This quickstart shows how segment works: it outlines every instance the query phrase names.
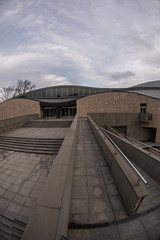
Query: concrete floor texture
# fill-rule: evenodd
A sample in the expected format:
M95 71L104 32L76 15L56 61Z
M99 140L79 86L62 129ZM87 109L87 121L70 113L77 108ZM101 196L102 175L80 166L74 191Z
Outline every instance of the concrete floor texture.
M81 240L79 239L88 240L104 240L109 239L120 240L139 239L137 240L146 239L151 239L160 240L160 186L153 180L141 171L141 172L148 182L146 186L148 192L148 196L144 200L138 211L137 217L128 217L118 191L100 150L98 145L86 120L79 120L79 130L77 148L75 163L73 183L72 193L70 222L71 223L68 235L68 240ZM78 225L77 229L72 229L74 223ZM95 225L101 223L100 227L96 227ZM90 225L86 227L85 223ZM107 226L103 227L102 228L103 224Z
M22 152L7 151L0 149L0 213L9 218L14 218L25 223L27 223L32 207L35 202L38 198L52 165L56 155L34 154ZM39 138L64 138L68 130L67 128L56 128L50 129L40 128L23 128L4 134L8 137Z
M148 195L143 201L136 216L130 218L127 214L121 198L98 145L90 128L86 119L79 119L79 128L74 171L72 191L71 202L70 223L67 240L130 240L128 239L137 240L160 240L160 186L152 179L139 169L142 175L147 179L148 183L146 187ZM23 222L27 223L32 208L35 202L38 198L56 156L55 155L35 154L22 152L8 151L0 149L0 214L10 218L11 216ZM6 134L6 136L16 137L37 138L64 138L68 130L67 128L21 128Z

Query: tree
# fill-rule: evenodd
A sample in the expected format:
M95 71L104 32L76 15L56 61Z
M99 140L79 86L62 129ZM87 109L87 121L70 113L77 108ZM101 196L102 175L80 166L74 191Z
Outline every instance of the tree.
M5 101L12 98L22 94L24 94L29 91L32 90L34 90L36 87L36 85L32 83L32 82L28 80L22 81L23 80L18 80L16 86L9 86L0 90L0 97L1 101Z
M0 97L2 102L9 99L14 97L14 86L10 86L6 88L4 88L1 90L0 91Z
M24 94L27 92L36 88L36 85L34 84L32 84L32 82L28 80L22 81L23 80L18 80L17 83L15 90L15 96L19 95Z

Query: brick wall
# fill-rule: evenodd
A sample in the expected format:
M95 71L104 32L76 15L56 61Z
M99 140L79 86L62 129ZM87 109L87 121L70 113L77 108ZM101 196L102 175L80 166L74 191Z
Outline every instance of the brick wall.
M14 118L27 115L38 114L40 117L40 103L36 101L25 99L12 99L10 100L9 100L0 104L0 120L11 119L9 118Z
M151 122L147 123L141 123L140 126L146 128L155 128L157 129L156 136L156 142L160 142L160 100L145 96L139 94L122 92L109 92L107 93L103 93L95 94L82 98L77 101L77 112L79 117L87 117L88 112L89 113L134 113L139 114L140 112L140 104L142 103L146 103L147 105L147 112L153 114L153 119Z

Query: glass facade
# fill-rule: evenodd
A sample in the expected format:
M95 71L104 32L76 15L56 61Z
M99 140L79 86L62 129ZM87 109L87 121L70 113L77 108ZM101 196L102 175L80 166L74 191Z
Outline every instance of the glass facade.
M53 87L41 89L36 89L38 90L31 91L25 94L26 97L33 98L61 98L76 97L80 97L85 96L91 94L98 93L106 91L105 89L94 88L73 86L63 86L61 87Z

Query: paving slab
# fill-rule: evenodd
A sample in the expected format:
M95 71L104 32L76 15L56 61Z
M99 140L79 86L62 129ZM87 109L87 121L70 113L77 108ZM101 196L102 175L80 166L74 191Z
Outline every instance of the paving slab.
M75 162L74 174L72 192L70 222L78 225L80 229L69 229L68 234L68 240L77 240L81 239L88 240L107 240L105 239L114 240L128 240L132 239L139 240L143 239L160 240L160 186L146 174L138 168L142 175L147 179L148 183L146 187L149 194L143 201L138 211L137 217L129 217L125 211L125 207L122 201L113 179L108 168L101 152L86 119L79 119L79 129ZM97 227L96 224L106 224L106 227ZM87 229L82 228L84 224L88 225Z
M45 181L47 177L55 157L51 155L37 154L22 153L18 152L10 151L0 150L0 206L3 210L4 214L7 213L11 213L19 218L24 217L26 222L28 221L29 215L32 207L34 203L38 198Z

